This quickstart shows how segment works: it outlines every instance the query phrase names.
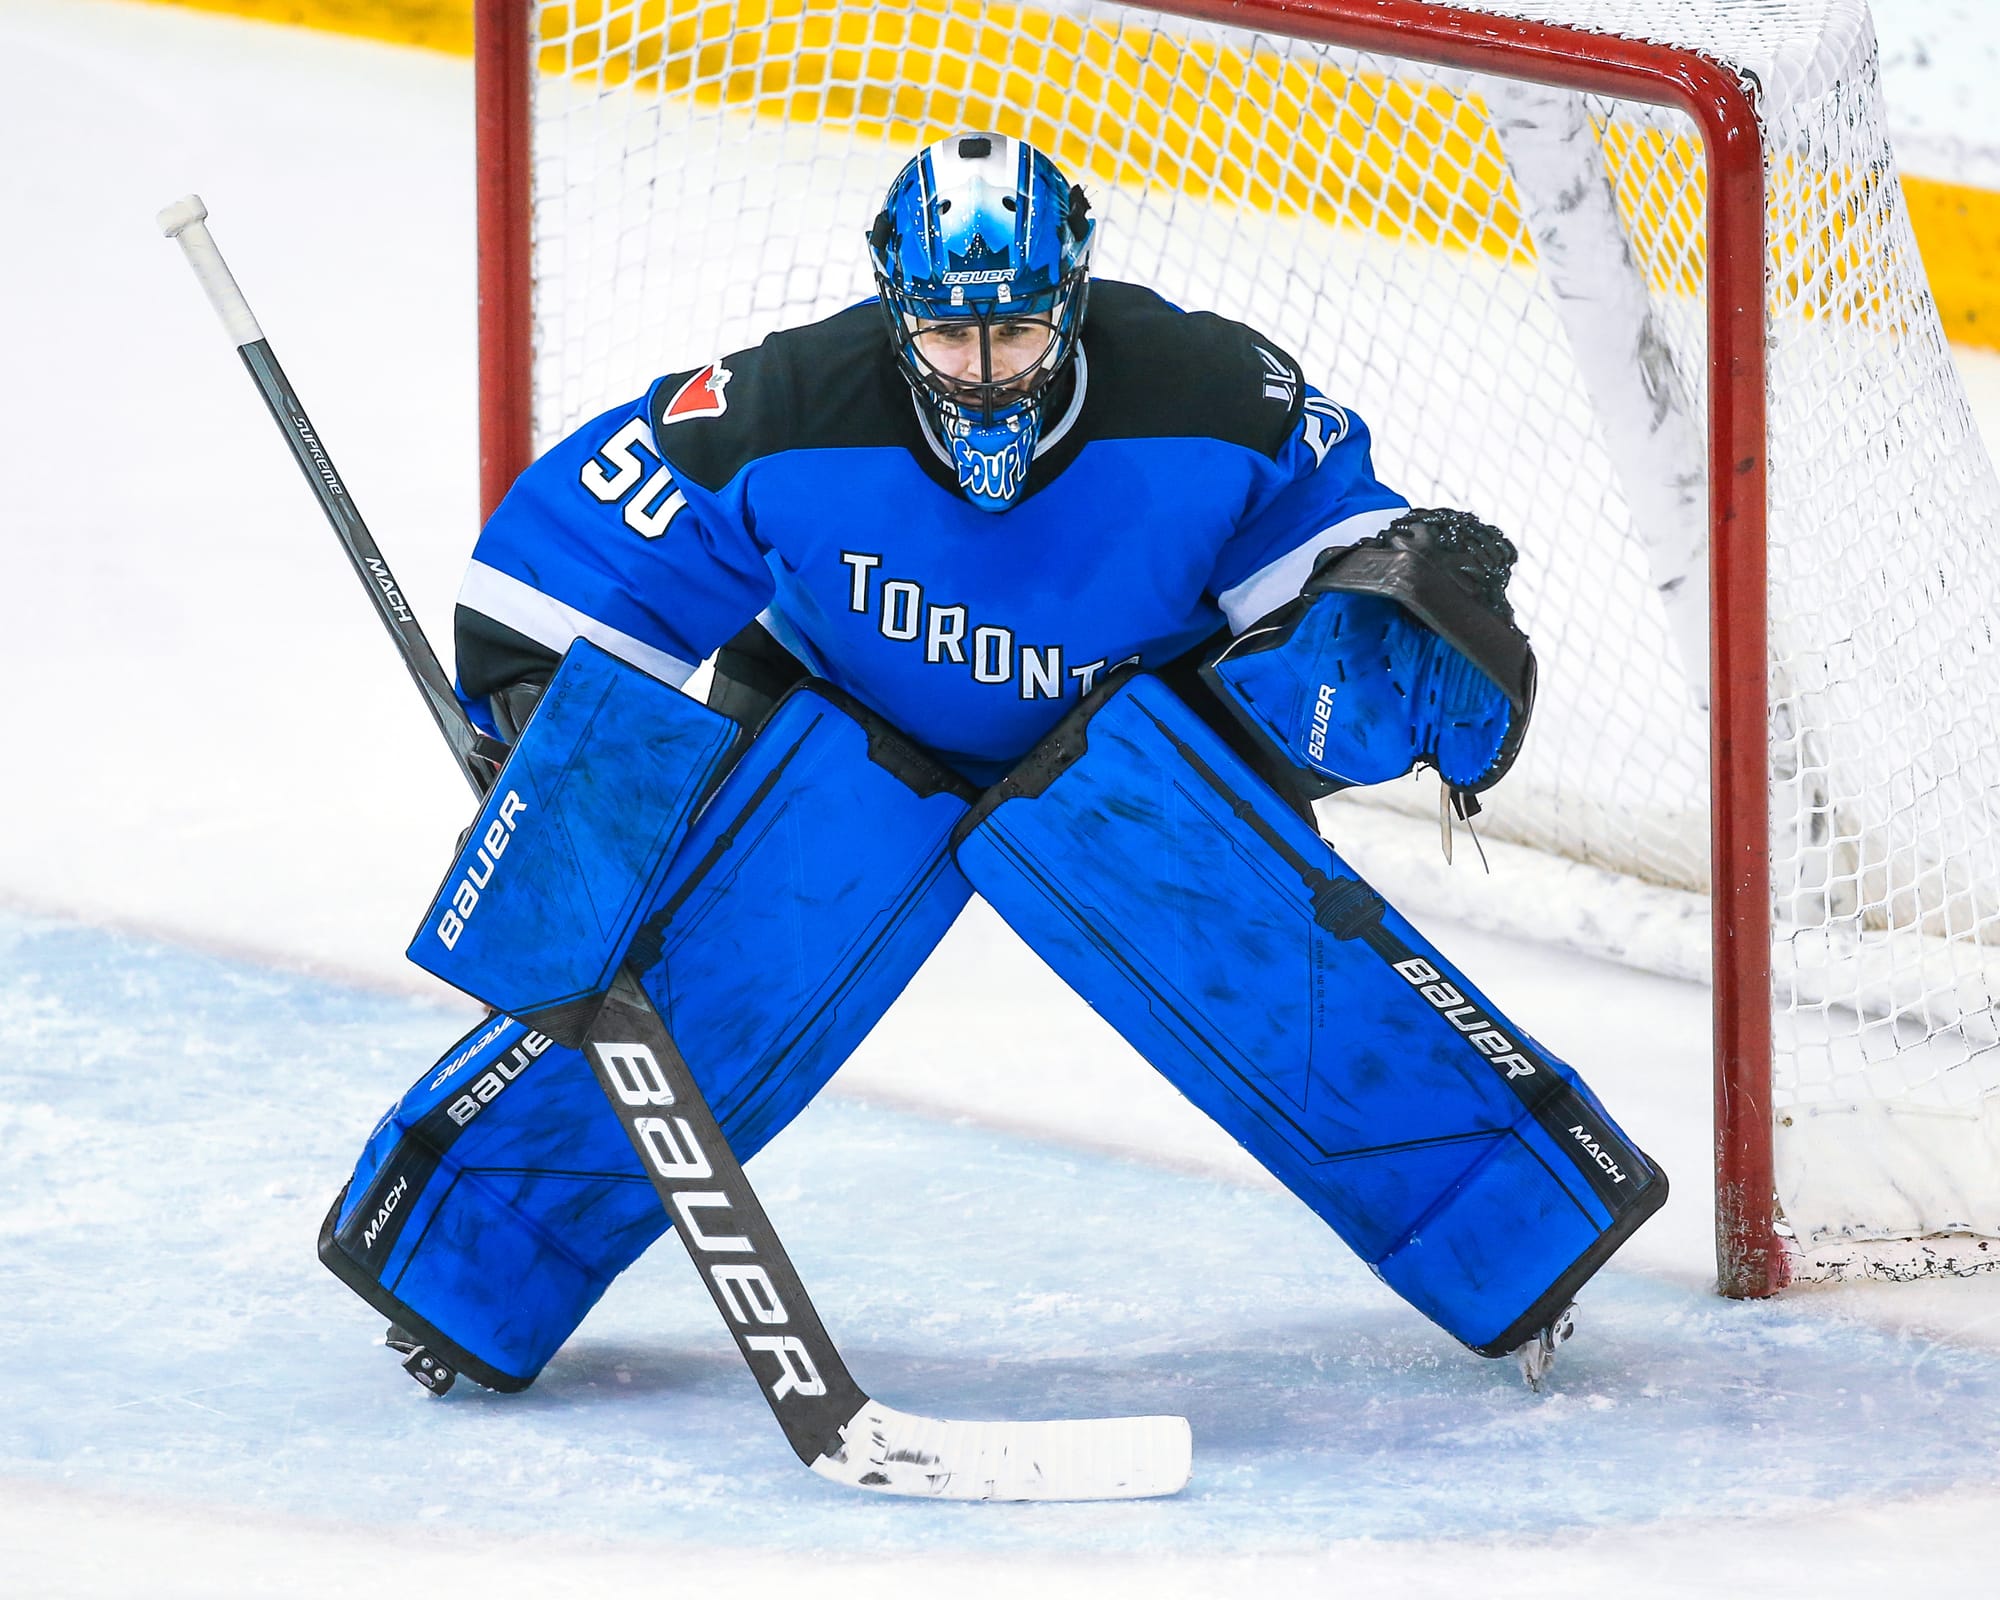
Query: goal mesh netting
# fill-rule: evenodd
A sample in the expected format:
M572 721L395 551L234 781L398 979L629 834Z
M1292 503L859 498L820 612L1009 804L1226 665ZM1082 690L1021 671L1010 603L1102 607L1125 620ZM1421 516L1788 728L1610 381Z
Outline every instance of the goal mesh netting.
M1707 181L1699 134L1680 113L1258 33L1108 4L1034 6L939 0L580 0L540 7L531 100L535 448L539 449L658 376L834 311L872 293L862 236L897 165L927 139L987 127L1030 138L1087 187L1101 224L1095 270L1249 322L1296 353L1312 382L1370 422L1379 474L1419 504L1466 506L1511 532L1523 552L1514 595L1542 662L1542 699L1519 766L1488 799L1487 834L1634 884L1634 906L1692 904L1709 889ZM2000 1232L2000 1067L1993 1011L2000 925L2000 674L1990 620L2000 599L2000 496L1930 302L1886 137L1872 33L1862 0L1510 0L1476 10L1697 49L1751 81L1765 140L1773 1025L1778 1191L1803 1267L1821 1272L1977 1261L1976 1243L1861 1250L1859 1241ZM1374 799L1435 816L1435 790L1407 783ZM1562 915L1561 873L1531 898L1538 923ZM1678 938L1706 944L1706 922L1681 915ZM1702 949L1664 963L1700 968Z

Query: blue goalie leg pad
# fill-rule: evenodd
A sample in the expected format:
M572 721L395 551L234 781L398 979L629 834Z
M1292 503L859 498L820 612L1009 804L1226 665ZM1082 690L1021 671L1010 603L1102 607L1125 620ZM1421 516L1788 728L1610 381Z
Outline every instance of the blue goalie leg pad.
M975 792L834 689L808 683L778 707L696 821L638 915L628 959L668 1024L738 1157L748 1159L802 1110L891 1004L960 911L971 891L949 855L949 837ZM475 1380L501 1390L528 1385L615 1277L664 1231L667 1219L580 1053L513 1019L496 1016L452 1049L378 1126L321 1234L321 1259L370 1303Z
M614 1120L606 1133L601 1093L581 1055L505 1016L496 1016L465 1037L379 1123L322 1227L318 1248L321 1261L368 1302L466 1375L491 1388L512 1392L525 1387L609 1283L660 1232L657 1204Z
M1667 1195L1665 1175L1625 1137L1571 1070L1498 1012L1158 680L1139 675L1100 690L974 808L960 828L957 856L972 884L1037 952L1160 1071L1258 1158L1409 1302L1479 1354L1503 1355L1534 1335Z
M762 1147L815 1094L902 991L970 898L971 889L951 856L949 839L980 791L902 737L891 725L831 685L810 680L783 699L695 825L639 924L627 958L678 1043L739 1159Z
M505 766L408 950L411 961L484 1003L575 1045L581 1038L693 814L739 734L737 723L581 639L572 645Z

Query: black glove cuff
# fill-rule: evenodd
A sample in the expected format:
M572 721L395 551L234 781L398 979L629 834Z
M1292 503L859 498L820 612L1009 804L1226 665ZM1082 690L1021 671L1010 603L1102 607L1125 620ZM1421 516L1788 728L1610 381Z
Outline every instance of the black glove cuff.
M1328 592L1379 594L1396 601L1481 670L1507 697L1523 727L1533 704L1537 666L1527 637L1516 625L1504 591L1518 552L1504 534L1463 511L1413 509L1402 514L1381 533L1353 545L1322 552L1300 594L1307 596Z

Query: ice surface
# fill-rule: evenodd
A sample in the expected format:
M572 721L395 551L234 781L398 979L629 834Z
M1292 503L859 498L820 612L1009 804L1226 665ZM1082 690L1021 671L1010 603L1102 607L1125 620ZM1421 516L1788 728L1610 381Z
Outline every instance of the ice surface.
M1854 1448L1866 1443L1869 1496L1906 1496L1980 1479L2000 1452L2000 1354L1825 1322L1786 1303L1731 1304L1645 1274L1608 1270L1592 1286L1547 1395L1531 1395L1508 1362L1475 1358L1406 1310L1290 1197L851 1102L820 1101L753 1164L753 1175L860 1382L890 1403L969 1418L1184 1412L1198 1441L1194 1482L1179 1500L1159 1505L911 1508L843 1493L798 1469L682 1258L663 1248L624 1278L529 1392L501 1397L465 1383L439 1401L400 1374L370 1312L311 1258L310 1239L375 1117L457 1037L458 1018L442 1010L79 925L0 915L0 1031L10 1042L0 1176L0 1475L297 1515L366 1504L419 1524L616 1539L698 1528L759 1549L1302 1554L1340 1537L1403 1540L1602 1529L1675 1517L1767 1514L1854 1496Z
M1106 1507L907 1506L842 1494L793 1462L677 1256L642 1261L528 1394L426 1396L376 1344L380 1323L312 1259L317 1224L372 1121L468 1017L398 957L463 820L465 794L184 264L150 219L192 189L423 619L442 640L474 513L470 74L462 61L166 8L80 0L0 0L0 104L16 137L0 178L16 228L0 261L8 323L0 434L7 483L0 639L0 898L65 914L0 918L0 1595L525 1594L654 1590L995 1593L1533 1595L1992 1593L1980 1534L2000 1515L2000 1282L1813 1292L1750 1308L1710 1296L1706 991L1444 923L1425 931L1593 1082L1676 1179L1675 1199L1591 1287L1547 1397L1445 1341L1395 1302L976 906L822 1101L752 1169L856 1375L890 1404L941 1414L1028 1416L1172 1409L1194 1421L1195 1482L1171 1503ZM2000 412L2000 361L1963 360L1978 402Z

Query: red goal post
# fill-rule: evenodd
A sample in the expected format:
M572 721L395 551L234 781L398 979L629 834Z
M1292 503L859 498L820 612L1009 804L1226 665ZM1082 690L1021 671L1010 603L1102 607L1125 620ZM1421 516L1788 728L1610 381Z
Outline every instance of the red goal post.
M1168 16L1672 108L1692 119L1706 157L1707 450L1710 590L1710 748L1717 1256L1720 1286L1727 1295L1761 1296L1783 1288L1788 1272L1774 1205L1766 586L1765 157L1752 80L1696 51L1415 0L1171 1L1155 8ZM488 513L534 453L535 359L531 105L539 8L529 0L476 0L481 502Z

